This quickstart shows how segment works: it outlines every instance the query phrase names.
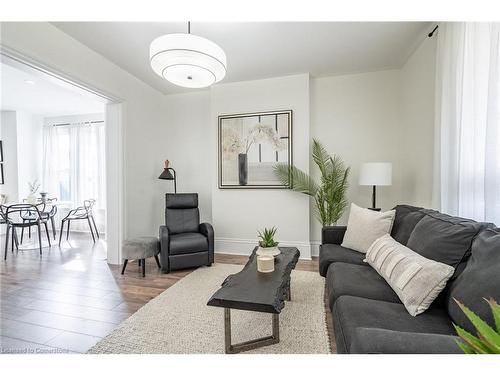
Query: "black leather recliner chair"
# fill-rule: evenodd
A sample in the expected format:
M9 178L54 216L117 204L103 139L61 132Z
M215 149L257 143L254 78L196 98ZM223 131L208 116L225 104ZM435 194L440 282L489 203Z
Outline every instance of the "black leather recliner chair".
M166 225L160 226L159 230L161 263L163 273L167 273L173 270L200 266L204 265L211 266L214 261L214 233L212 225L208 223L200 223L198 204L198 193L179 193L177 194L166 194L166 200L165 221Z

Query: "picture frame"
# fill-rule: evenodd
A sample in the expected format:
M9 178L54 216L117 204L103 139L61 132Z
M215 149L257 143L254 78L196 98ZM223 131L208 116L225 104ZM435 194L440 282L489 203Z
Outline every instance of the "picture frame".
M218 116L218 175L219 189L288 189L289 185L284 185L274 173L274 166L278 163L285 163L290 169L293 165L293 110L280 110L276 111L231 114Z

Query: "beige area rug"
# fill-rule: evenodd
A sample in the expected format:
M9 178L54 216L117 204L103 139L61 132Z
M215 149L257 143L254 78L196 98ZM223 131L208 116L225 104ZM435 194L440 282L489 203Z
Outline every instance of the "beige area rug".
M205 304L228 275L240 271L242 266L222 264L215 264L211 267L202 267L183 278L160 295L149 302L107 336L90 349L88 353L163 353L167 354L224 353L223 308L210 307ZM324 279L316 272L292 271L292 301L287 302L280 315L280 342L275 345L259 348L245 353L322 354L330 353L329 339L325 319L324 292ZM231 311L233 343L242 342L271 334L271 314L235 310Z

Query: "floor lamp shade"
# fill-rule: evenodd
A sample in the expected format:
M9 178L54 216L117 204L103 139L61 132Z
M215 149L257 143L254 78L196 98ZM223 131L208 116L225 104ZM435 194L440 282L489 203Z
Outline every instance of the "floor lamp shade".
M376 207L376 186L387 186L392 185L392 163L386 162L372 162L368 163L364 163L361 167L359 178L359 185L373 186L372 201L372 208L375 209Z
M165 164L164 170L163 171L158 178L164 180L173 180L174 182L174 193L176 193L176 171L172 168L169 167L170 163L169 160L165 160L164 164Z

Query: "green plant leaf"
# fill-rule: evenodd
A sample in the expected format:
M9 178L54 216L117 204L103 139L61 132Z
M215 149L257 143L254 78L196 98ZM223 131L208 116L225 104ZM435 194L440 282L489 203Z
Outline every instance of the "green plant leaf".
M491 352L489 348L479 339L474 336L462 328L454 324L453 324L455 329L460 337L464 340L467 345L476 353L481 354L491 354Z
M494 299L491 298L488 300L487 301L490 306L495 323L497 332L499 332L500 334L500 307Z
M456 302L467 317L475 327L479 336L484 339L485 345L491 346L492 350L498 350L500 353L500 335L492 328L478 316L464 305L455 299L455 303Z
M455 301L466 316L469 319L476 329L478 336L477 338L462 328L454 325L455 329L460 337L465 341L465 346L459 345L464 352L468 353L472 352L477 353L500 354L500 329L496 331L473 312L461 303L455 299ZM495 320L495 325L498 325L498 312L499 306L494 300L487 301L488 302Z
M457 345L460 347L465 354L476 354L476 353L473 348L466 343L463 342L459 340L456 340Z
M293 190L311 196L314 200L315 205L313 213L316 219L321 222L323 226L335 224L338 221L347 207L348 203L346 197L348 186L348 177L351 169L346 167L339 156L330 156L326 150L318 140L314 139L312 147L312 158L320 172L320 183L314 182L308 174L295 167L291 167L281 164L274 165L274 172L283 185L289 186Z

